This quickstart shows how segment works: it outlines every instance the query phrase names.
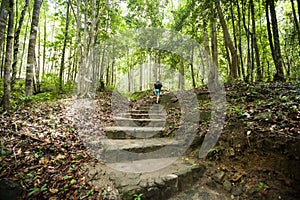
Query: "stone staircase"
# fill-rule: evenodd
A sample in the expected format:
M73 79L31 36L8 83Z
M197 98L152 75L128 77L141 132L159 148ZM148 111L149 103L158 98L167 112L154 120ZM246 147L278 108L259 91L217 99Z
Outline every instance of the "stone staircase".
M128 112L119 113L114 117L115 121L115 126L105 127L106 139L101 140L103 150L102 157L106 164L112 169L110 173L121 195L121 199L134 199L134 195L143 194L141 199L167 199L176 193L190 188L197 179L198 181L204 171L204 166L192 160L182 159L182 155L186 150L186 144L184 139L167 137L166 138L165 125L167 114L162 105L158 104L154 104L150 101Z

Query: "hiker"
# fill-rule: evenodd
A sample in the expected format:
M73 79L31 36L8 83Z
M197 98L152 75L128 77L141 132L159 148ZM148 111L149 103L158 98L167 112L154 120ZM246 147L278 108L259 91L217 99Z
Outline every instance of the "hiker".
M160 96L162 86L163 86L161 82L158 80L154 83L154 87L156 95L157 95L156 102L158 105Z

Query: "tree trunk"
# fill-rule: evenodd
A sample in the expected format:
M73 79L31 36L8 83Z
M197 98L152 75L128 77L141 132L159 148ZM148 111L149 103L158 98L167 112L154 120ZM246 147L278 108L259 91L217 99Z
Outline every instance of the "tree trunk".
M36 63L35 68L36 66L35 71L35 80L34 78L35 82L34 81L35 85L35 92L40 92L40 85L41 87L40 78L40 67L41 69L40 62L40 54L41 50L40 52L41 46L41 36L40 36L41 34L40 27L38 27L38 42L37 51L35 53L35 59Z
M139 86L139 90L142 91L143 89L143 64L141 61L140 66L140 78L139 82L140 82ZM113 68L112 71L113 73Z
M59 90L62 91L63 89L63 75L65 67L64 62L65 64L65 54L67 42L68 33L69 23L69 13L70 3L71 2L67 1L67 5L66 18L65 30L64 37L62 53L61 64L59 74Z
M25 3L25 4L21 12L21 14L18 27L15 33L14 44L13 62L12 67L12 73L11 86L13 90L13 88L16 80L17 70L18 55L19 51L19 38L25 15L26 12L28 7L29 0L26 0Z
M22 69L25 53L26 43L28 32L28 28L30 20L30 11L29 14L26 24L25 32L22 48L21 62L20 65L18 75L19 79L21 76Z
M228 77L232 80L234 80L237 78L238 74L237 75L238 63L238 58L236 48L235 48L229 33L224 17L223 12L222 12L219 0L216 1L217 10L222 28L225 42L225 47L226 45L229 49L231 58L231 63L229 60L230 70L230 77Z
M1 60L0 58L1 62L1 71L0 78L3 78L4 69L4 65L5 55L4 53L1 55L0 56ZM4 43L2 47L1 46L1 51L4 52L6 46Z
M193 46L191 53L191 58L190 63L192 80L193 88L196 88L196 85L194 71L194 64L193 66L194 58L194 48Z
M300 0L297 0L298 14L298 20L300 23Z
M233 7L233 3L234 2L230 1L230 9L231 17L232 29L233 33L236 33L236 28L235 21L236 21L234 12ZM234 44L235 48L237 48L237 41L236 34L233 34Z
M106 78L105 85L108 86L110 82L110 63L109 59L107 64L106 71Z
M28 50L27 66L26 71L25 90L25 92L27 96L31 96L33 93L33 77L34 79L33 72L33 67L35 63L34 56L35 52L36 40L37 31L38 27L39 17L41 5L43 1L44 0L35 0L34 2L34 6L33 11L31 28L30 35Z
M218 81L218 42L216 26L216 21L214 12L211 12L210 21L211 36L211 40L212 58L213 62L210 68L210 75L209 80L212 84L216 85ZM211 10L213 10L213 4L211 4Z
M266 8L268 12L268 8L270 5L270 10L272 26L273 40L274 42L274 57L273 57L276 69L276 73L274 77L274 81L283 81L285 80L283 70L283 62L281 53L279 37L277 21L276 13L275 8L274 0L267 0L266 3ZM271 37L272 39L272 34L268 36Z
M14 37L14 0L10 0L9 3L9 12L8 31L7 35L6 52L5 64L4 73L4 91L3 104L3 108L4 110L8 110L10 105L11 84L11 79L10 74L12 59L12 45Z
M185 88L185 82L184 78L185 80L184 76L185 78L184 65L184 59L182 58L180 58L180 62L179 75L179 88L180 90L184 90Z
M247 60L246 71L244 80L247 82L251 81L252 73L253 73L252 68L252 63L253 61L251 59L251 47L250 49L251 44L250 41L252 33L251 33L249 29L250 29L250 12L248 12L248 21L246 24L246 4L245 6L246 2L244 1L242 1L242 15L243 25L246 33L247 43ZM249 10L248 8L247 10Z
M252 34L253 42L255 53L255 58L257 70L257 81L262 81L262 75L260 59L260 55L258 46L257 41L256 34L256 30L255 13L255 9L254 5L253 0L250 0L249 2L250 6L252 22Z
M296 12L295 9L294 0L289 0L291 1L293 14L294 19L295 27L297 31L298 40L299 46L300 44L300 35L299 22L297 18Z
M46 7L44 10L44 34L43 49L43 60L42 75L42 79L44 74L45 74L46 66L46 50L47 34L47 22Z
M111 84L109 85L114 86L114 77L115 63L115 59L113 59L111 69Z
M237 32L235 22L236 21L234 12L233 7L233 3L234 2L230 1L230 10L231 16L232 26L233 36L234 42L234 46L237 50L237 37L236 35L238 34L234 34ZM239 77L241 77L241 71L239 66L237 69L238 78ZM237 51L237 55L238 57L238 53Z
M245 74L243 58L242 41L241 31L242 31L241 21L242 21L241 13L239 4L239 0L237 0L236 3L237 10L238 16L238 36L239 34L238 41L238 47L240 60L240 64L241 74L243 78L245 78Z
M268 0L266 2L266 16L267 26L268 38L271 51L271 54L274 61L275 61L275 56L274 52L273 39L271 27L271 24L269 16L269 5Z
M1 4L0 17L0 55L2 55L2 47L5 36L6 29L6 25L8 12L9 0L2 0Z

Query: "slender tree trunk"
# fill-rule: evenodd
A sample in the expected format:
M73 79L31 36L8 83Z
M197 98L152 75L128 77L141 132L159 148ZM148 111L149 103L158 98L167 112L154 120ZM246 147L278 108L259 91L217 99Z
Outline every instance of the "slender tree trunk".
M212 65L210 69L210 74L209 81L214 84L217 84L218 80L218 43L216 25L216 20L214 12L211 12L210 20L211 38L211 45L212 57L213 61ZM213 10L213 5L211 2L211 10Z
M269 5L268 0L266 0L266 16L267 26L268 38L271 51L271 54L274 61L275 61L275 56L274 52L273 39L271 27L271 24L269 14Z
M251 55L250 40L251 32L249 30L249 25L250 21L249 18L250 18L248 13L248 23L246 23L246 4L245 6L246 2L243 0L242 1L242 15L243 25L246 33L247 43L247 60L246 71L244 80L247 82L249 82L251 78L252 73L251 70Z
M104 45L102 52L101 60L100 71L99 78L100 76L100 81L103 81L103 77L105 66L105 47Z
M12 73L11 86L13 90L13 88L16 80L17 70L18 55L19 51L19 40L21 29L22 28L25 15L26 12L28 7L29 0L26 0L25 3L25 4L21 12L20 21L19 19L19 24L15 33L14 44L13 62L12 67Z
M157 81L158 79L158 75L157 77L158 72L157 59L157 55L155 51L154 53L154 62L153 67L154 81Z
M293 14L295 26L297 31L298 40L299 46L300 44L300 35L299 22L297 18L296 12L295 9L294 0L289 0L291 1Z
M84 75L81 73L82 67L82 49L81 28L82 30L81 21L81 9L80 11L81 1L79 0L77 0L76 21L77 27L77 46L78 44L77 51L77 68L79 72L78 79L77 77L78 83L78 90L79 96L82 91L83 93L83 82L84 80L82 76Z
M194 71L194 64L193 66L194 58L194 48L192 48L191 55L191 59L190 63L192 80L193 88L196 88L196 85Z
M161 55L159 51L158 54L158 78L160 81L162 77L161 76Z
M255 58L257 70L257 81L262 81L262 75L260 59L260 55L258 46L257 42L256 33L256 26L255 13L255 9L254 5L253 0L250 0L249 2L250 6L252 22L252 32L253 42L255 53Z
M130 94L131 90L131 68L129 65L128 76L128 91Z
M297 0L297 4L298 10L297 8L298 12L298 20L300 23L300 0Z
M201 83L202 85L206 84L204 82L206 75L206 69L208 69L208 81L212 81L214 79L210 77L210 70L212 70L212 67L211 69L209 64L208 66L208 61L207 57L205 53L203 55L200 51L200 55L199 56L201 60L201 65L199 65L198 70L197 76L199 77L199 73L201 70ZM208 32L207 27L208 29L207 21L203 21L203 38L204 48L208 55L210 51L210 48ZM212 10L212 7L211 8Z
M288 52L287 44L285 41L284 46L285 55L287 62L287 67L286 71L287 73L287 77L290 78L291 63Z
M106 84L104 85L108 86L110 81L110 63L109 59L107 64L106 71L106 83L105 81Z
M71 2L67 1L67 5L66 18L65 31L64 36L63 47L62 51L61 64L59 74L59 90L62 91L63 89L63 76L65 67L64 62L65 64L65 54L67 42L68 33L69 23L69 15L70 3Z
M43 51L43 62L42 75L42 79L44 74L45 74L46 66L46 50L47 34L47 22L46 7L44 10L44 36Z
M2 55L2 47L5 36L6 30L6 25L8 13L9 1L10 0L2 0L1 4L0 17L0 55Z
M140 81L139 90L142 91L143 89L143 63L140 63L140 78L139 83ZM113 73L113 68L112 71Z
M113 58L111 69L111 84L109 85L114 86L114 75L115 65L115 61Z
M33 77L34 79L33 71L34 67L33 69L35 63L34 58L36 42L36 38L38 26L40 10L43 0L35 0L34 2L34 6L33 11L31 28L30 35L28 50L27 66L26 71L25 90L25 92L27 96L31 96L33 93Z
M72 69L73 71L72 67L74 60L75 59L72 60L70 59L68 71L67 76L67 82L69 82L73 81L72 78ZM70 49L70 58L74 56L71 55L73 54L72 49Z
M229 33L224 17L223 12L222 12L219 0L217 0L216 7L217 5L217 10L222 28L225 42L225 44L229 49L231 57L231 62L229 62L230 68L230 79L235 80L238 76L237 72L238 66L238 58L236 48L235 48Z
M272 58L275 58L274 61L276 69L276 73L274 77L274 81L283 81L285 80L283 70L283 61L281 53L280 45L278 28L277 21L276 13L275 8L274 0L267 0L266 3L267 10L270 5L270 10L272 26L273 37L274 45L274 57ZM269 37L272 37L272 35L269 35Z
M35 54L36 60L35 58L36 62L35 79L35 90L36 92L40 92L40 68L41 70L40 60L41 44L41 35L40 26L38 29L38 43L37 50Z
M236 28L235 21L236 21L234 12L233 8L233 4L231 0L230 3L230 11L231 15L232 29L233 33L236 33ZM234 44L235 48L237 48L237 41L236 34L233 34Z
M184 90L185 88L185 83L184 78L185 80L184 76L185 77L184 65L184 61L183 58L180 58L180 62L179 75L179 88L180 90Z
M28 32L28 28L30 20L30 13L29 11L28 21L27 19L26 25L24 38L23 42L22 49L21 61L19 69L18 75L19 79L21 76L23 64L25 53L26 43Z
M238 46L240 61L240 69L242 77L245 78L245 74L243 58L242 41L242 33L241 35L242 29L241 22L242 20L240 8L239 4L239 0L237 0L236 3L237 10L238 16L238 36L239 34L238 41Z
M8 110L10 105L11 84L11 78L10 74L12 59L12 45L14 37L14 0L10 0L9 3L9 12L8 31L7 35L6 52L5 64L4 73L4 91L3 104L3 108L4 110Z
M0 54L1 60L1 72L0 77L3 78L4 69L5 55L4 53L1 55ZM5 49L6 45L5 42L1 48L1 50L3 53Z
M234 42L234 46L237 50L238 47L237 42L237 37L236 35L238 34L234 34L237 32L235 22L236 21L234 12L233 7L233 3L234 2L230 1L230 8L231 16L232 24L233 36ZM238 78L239 77L241 77L241 71L239 66L237 69ZM238 50L237 53L238 55Z

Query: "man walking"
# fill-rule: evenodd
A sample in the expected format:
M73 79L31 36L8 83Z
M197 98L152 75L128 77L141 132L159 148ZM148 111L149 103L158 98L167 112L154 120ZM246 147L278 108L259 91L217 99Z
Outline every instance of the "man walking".
M162 86L163 86L161 82L158 80L154 83L154 86L155 92L157 96L156 101L157 105L159 102L160 94Z

